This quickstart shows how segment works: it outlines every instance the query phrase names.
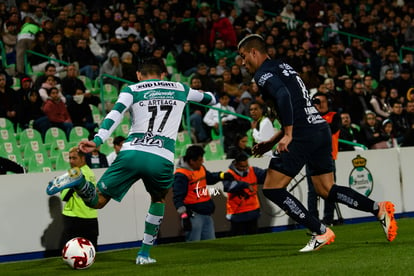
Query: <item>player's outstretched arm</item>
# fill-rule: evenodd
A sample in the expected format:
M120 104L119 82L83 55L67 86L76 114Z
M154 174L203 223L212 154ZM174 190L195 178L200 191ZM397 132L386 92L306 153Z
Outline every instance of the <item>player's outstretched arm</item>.
M96 145L95 142L91 141L81 141L79 144L79 148L82 152L87 153L89 153L96 149Z

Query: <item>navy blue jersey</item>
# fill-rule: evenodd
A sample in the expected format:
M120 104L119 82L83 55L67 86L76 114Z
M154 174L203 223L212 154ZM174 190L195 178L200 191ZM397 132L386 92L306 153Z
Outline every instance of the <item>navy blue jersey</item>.
M328 127L326 122L319 113L312 103L311 97L302 80L294 69L289 65L278 60L274 60L266 59L255 74L254 78L265 101L272 103L279 117L282 126L288 126L293 125L293 135L302 135L309 132L307 130L314 130Z

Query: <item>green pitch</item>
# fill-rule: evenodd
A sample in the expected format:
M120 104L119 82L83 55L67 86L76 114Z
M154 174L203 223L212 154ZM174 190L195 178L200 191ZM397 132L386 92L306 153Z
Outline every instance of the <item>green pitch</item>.
M135 258L137 249L132 249L98 253L94 264L89 269L81 271L75 271L71 269L59 258L51 258L39 260L0 264L0 275L115 275L119 276L128 275L228 275L390 275L414 275L414 269L412 263L414 255L414 220L409 218L398 219L399 228L397 237L391 244L386 240L380 225L376 222L337 226L332 228L336 234L336 241L316 252L304 253L297 252L310 240L305 230L298 230L239 237L223 238L212 241L167 244L154 247L152 251L152 257L158 260L156 264L140 266L135 265Z

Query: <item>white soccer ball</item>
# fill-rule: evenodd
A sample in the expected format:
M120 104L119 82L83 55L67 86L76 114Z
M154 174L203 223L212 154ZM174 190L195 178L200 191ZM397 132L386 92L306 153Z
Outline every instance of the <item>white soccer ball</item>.
M94 263L96 252L92 242L84 238L80 237L76 237L68 241L62 250L62 255L63 261L67 263L71 267L74 269L85 269L89 267Z

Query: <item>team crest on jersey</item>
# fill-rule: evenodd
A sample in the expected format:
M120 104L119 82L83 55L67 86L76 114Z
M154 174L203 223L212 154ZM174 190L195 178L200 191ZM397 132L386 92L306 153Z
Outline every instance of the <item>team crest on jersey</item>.
M265 83L267 79L271 78L274 75L271 73L267 73L263 75L262 75L259 80L257 84L260 86L264 86Z
M154 134L151 132L146 132L142 138L135 138L131 143L131 145L138 145L151 146L155 146L161 148L163 147L163 141L160 139L158 139L154 138Z
M358 154L352 161L354 167L352 171L350 172L349 181L349 186L353 189L364 195L369 196L371 193L373 189L373 179L372 175L368 169L366 167L367 159L362 157Z

